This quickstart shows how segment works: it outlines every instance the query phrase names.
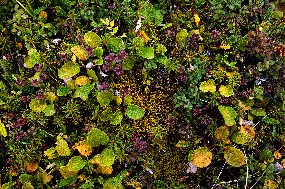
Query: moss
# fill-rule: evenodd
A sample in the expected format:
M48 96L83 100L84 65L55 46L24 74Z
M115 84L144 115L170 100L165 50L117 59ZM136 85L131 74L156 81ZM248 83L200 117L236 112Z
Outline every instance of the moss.
M145 111L143 119L131 121L134 128L136 130L139 132L147 132L151 130L159 125L166 125L165 120L166 122L168 115L174 110L172 103L173 99L173 95L176 90L176 86L162 86L160 89L153 92L148 89L152 86L144 86L141 82L136 80L136 77L141 77L137 75L120 76L120 83L113 84L113 87L117 88L119 91L123 91L124 89L129 88L131 92L130 96L133 98L132 104L137 105Z
M151 159L150 165L155 165L155 167L148 167L153 170L154 174L155 175L148 175L151 176L155 176L159 180L169 180L173 179L176 180L180 178L183 174L183 169L185 165L185 162L180 160L185 159L186 155L176 148L175 147L171 147L167 148L162 151L159 146L153 146L155 147L150 147L147 151L143 156L143 158L147 159ZM145 178L147 183L149 179L149 182L151 182L152 178Z

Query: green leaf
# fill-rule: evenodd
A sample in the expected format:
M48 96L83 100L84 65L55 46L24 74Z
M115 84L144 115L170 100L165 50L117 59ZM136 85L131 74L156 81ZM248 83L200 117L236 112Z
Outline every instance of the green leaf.
M68 86L59 86L59 88L57 90L57 95L60 96L65 96L71 92L71 88Z
M96 84L98 82L98 78L94 70L88 69L87 72L88 76L93 79Z
M109 142L109 138L108 136L105 132L100 130L101 129L94 128L90 130L87 135L86 140L88 145L92 147L97 147L101 145L105 145Z
M262 108L252 108L250 111L250 113L256 116L266 116L266 111Z
M47 156L49 160L50 159L53 159L57 157L56 153L56 149L53 147L50 148L45 151L44 152L44 156Z
M111 92L98 92L97 97L97 101L99 102L100 106L104 107L105 106L109 105L110 103L113 99L113 93Z
M137 54L138 52L138 55L144 58L149 59L153 59L154 57L154 51L153 47L141 47L140 49L139 47Z
M95 54L98 58L102 58L103 54L103 48L101 47L97 47L94 51L94 56Z
M167 50L165 46L162 44L157 44L156 47L156 53L163 54L164 56L164 54Z
M184 44L185 41L187 36L188 36L188 33L186 29L183 29L177 33L176 37L176 41L180 46Z
M254 97L258 99L263 100L263 98L264 88L261 86L254 86Z
M242 151L234 147L230 147L226 149L224 153L224 157L227 163L235 167L240 167L246 163L246 159Z
M84 39L87 45L89 45L89 46L94 48L99 46L101 42L101 38L95 33L91 31L87 32L84 36Z
M70 62L65 63L58 71L58 74L59 78L63 79L72 78L70 77L74 76L80 72L80 66L76 63Z
M78 98L78 97L82 99L83 101L87 100L88 96L93 88L94 88L94 85L92 84L88 84L84 85L80 87L78 87L74 93L73 98Z
M108 148L105 148L102 152L102 153L94 157L94 160L93 158L92 163L100 164L98 165L100 166L109 166L113 165L113 164L115 160L115 155L113 150Z
M57 146L55 148L58 154L58 155L63 156L69 156L71 152L68 146L68 144L63 138L59 138L56 143Z
M96 65L103 65L104 64L103 59L101 56L100 58L94 61Z
M122 112L118 110L118 111L115 112L110 122L112 125L116 125L120 124L123 118L123 113Z
M0 119L0 134L4 137L8 136L7 135L7 131L5 126L1 121Z
M248 140L248 139L247 135L240 132L237 132L233 133L233 134L231 138L231 140L237 144L241 144L241 145L245 144Z
M32 186L31 182L26 182L24 183L23 184L22 189L34 189L33 184Z
M107 43L107 46L108 50L112 52L117 53L121 50L125 49L125 45L122 39L120 38L110 38Z
M109 121L113 116L113 112L111 107L107 107L101 114L100 116L100 120L104 122Z
M163 20L163 16L160 11L161 10L156 10L155 13L155 22L156 26L158 26L162 24Z
M77 178L77 176L72 176L74 177L70 177L62 179L61 179L59 184L59 188L61 188L65 186L67 186L76 182Z
M19 177L21 183L29 182L33 182L34 180L34 179L33 175L25 174L21 174Z
M74 171L78 171L82 169L85 166L86 162L80 157L82 156L75 156L71 158L66 166L69 169L67 170Z
M182 140L178 141L178 142L175 146L179 148L185 148L191 146L191 143L189 141Z
M122 63L122 66L123 70L131 70L135 64L136 61L135 56L130 55L124 59Z
M137 49L138 49L145 46L146 44L145 40L141 37L135 37L132 42L134 48Z
M28 68L32 68L36 65L34 64L39 64L41 61L41 57L39 53L38 54L37 50L32 48L32 50L31 48L28 52L28 57L27 57L24 59L26 67Z
M215 83L213 79L208 79L210 80L205 81L200 84L199 89L203 92L210 92L214 93L216 90L216 88Z
M127 116L132 119L139 119L143 117L144 115L144 110L142 109L138 106L133 104L129 104L131 105L128 105L126 112Z
M129 95L127 96L125 96L124 99L124 103L122 104L126 105L130 105L131 104L133 100L131 96Z
M235 109L229 106L225 106L219 105L218 108L221 114L222 114L226 125L231 126L235 125L235 119L237 116L237 114L235 110L233 110Z
M45 170L44 170L40 167L38 167L38 172L37 170L36 176L37 180L40 180L43 184L47 184L53 177L53 176L45 172Z
M50 116L54 115L55 111L54 106L54 104L49 104L44 111L45 115L46 116Z
M44 111L47 106L47 105L44 100L42 100L32 99L30 103L29 102L29 106L31 110L36 112L40 112Z

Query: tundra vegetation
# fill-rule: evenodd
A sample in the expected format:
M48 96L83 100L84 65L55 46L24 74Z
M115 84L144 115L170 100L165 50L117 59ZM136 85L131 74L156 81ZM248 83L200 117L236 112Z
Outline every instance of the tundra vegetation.
M29 189L38 188L101 188L105 189L142 188L252 188L285 189L285 39L285 1L257 0L253 1L233 0L96 0L0 0L0 185L0 189L17 188Z

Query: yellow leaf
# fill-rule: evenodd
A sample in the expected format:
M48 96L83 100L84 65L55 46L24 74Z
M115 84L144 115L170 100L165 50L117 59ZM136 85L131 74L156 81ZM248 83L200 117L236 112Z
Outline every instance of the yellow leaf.
M110 27L113 27L114 25L114 20L110 22Z
M118 105L120 105L122 102L122 98L120 96L116 96L114 97L117 104Z
M208 79L210 80L204 81L200 84L199 89L203 92L209 92L213 93L217 90L216 89L215 83L213 79Z
M5 137L7 136L7 131L4 124L0 121L0 134Z
M228 97L232 95L233 93L233 88L231 86L227 86L221 85L221 87L219 89L220 94L223 96Z
M56 100L57 98L56 94L55 94L52 92L47 92L46 94L46 98L50 101L52 102Z
M73 176L77 174L79 172L77 171L70 171L67 166L61 166L59 169L59 170L61 174L64 178L68 178Z
M226 50L228 50L232 47L228 44L223 44L223 42L220 46L220 48Z
M90 83L90 81L88 77L86 76L80 76L76 78L75 83L76 84L80 86L82 86Z
M41 11L39 15L39 17L46 18L47 18L47 12L45 11Z
M96 170L97 173L108 174L112 174L113 168L112 170L112 166L99 166Z
M109 24L109 19L107 17L105 20L101 19L101 22L106 25L108 26Z
M79 59L84 61L88 59L88 56L83 48L79 46L73 46L71 49L71 50Z
M196 12L194 15L194 18L197 28L200 24L200 19L198 14Z

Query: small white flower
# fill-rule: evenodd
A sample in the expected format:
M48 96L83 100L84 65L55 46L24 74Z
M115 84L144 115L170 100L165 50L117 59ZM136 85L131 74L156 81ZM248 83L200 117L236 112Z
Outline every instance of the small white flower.
M50 45L47 44L46 47L47 50L50 51L51 51Z
M6 56L1 57L4 59L2 60L7 60Z
M100 74L102 77L106 77L109 76L100 70Z
M188 165L187 171L185 172L189 173L192 173L193 174L197 172L197 167L190 162Z
M138 22L137 20L137 24L135 28L135 32L136 32L141 28L142 24L141 25L142 18L144 19L144 17L142 17L140 15Z
M90 69L90 68L94 67L94 64L91 62L89 62L86 66L86 68Z
M195 68L191 63L189 67L187 70L190 72L194 70Z
M55 45L59 45L57 44L62 40L58 38L54 39L53 38L52 43L54 43Z
M251 121L245 120L244 119L242 124L245 125L249 125L249 126L253 125L253 122Z

